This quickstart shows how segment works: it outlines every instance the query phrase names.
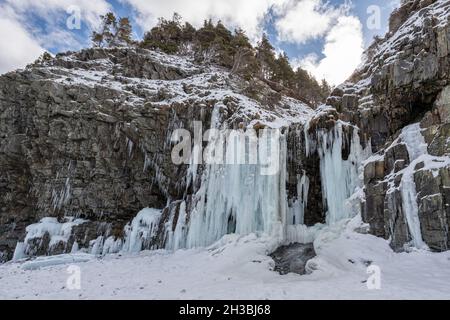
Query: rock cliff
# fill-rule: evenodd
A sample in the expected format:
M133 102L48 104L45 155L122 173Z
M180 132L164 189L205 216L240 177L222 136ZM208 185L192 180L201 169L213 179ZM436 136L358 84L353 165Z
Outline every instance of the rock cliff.
M337 88L327 102L338 110L340 119L356 124L361 130L361 139L370 145L375 155L368 160L365 167L364 180L366 200L363 204L363 217L371 226L372 233L390 240L395 250L403 250L404 245L412 241L421 245L425 244L434 250L447 250L450 243L448 234L450 201L448 191L449 168L448 163L449 148L448 141L448 113L450 109L449 90L450 54L450 3L446 1L403 1L401 7L392 14L389 33L382 39L378 39L367 50L364 63L347 82ZM408 224L404 212L415 212L420 222L416 237ZM408 207L404 190L409 180L413 181L410 196L414 203L413 208Z

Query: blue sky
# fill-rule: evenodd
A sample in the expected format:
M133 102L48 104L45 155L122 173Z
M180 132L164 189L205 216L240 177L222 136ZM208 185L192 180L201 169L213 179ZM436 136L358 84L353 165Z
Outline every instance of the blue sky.
M174 11L198 27L204 19L222 20L229 28L242 27L255 43L263 32L267 33L277 50L286 52L294 65L304 67L319 79L325 78L335 85L344 80L359 63L363 49L370 43L374 35L384 35L387 30L389 14L400 0L329 0L198 0L194 1L174 0L0 0L0 40L0 69L0 73L7 72L32 61L45 50L55 53L68 50L76 50L90 45L89 35L99 24L99 15L111 10L118 16L129 16L132 20L136 38L141 38L144 32L155 24L159 16L170 17Z

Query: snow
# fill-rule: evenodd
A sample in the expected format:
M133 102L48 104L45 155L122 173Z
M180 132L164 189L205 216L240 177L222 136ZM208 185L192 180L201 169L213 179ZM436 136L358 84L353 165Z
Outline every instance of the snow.
M47 257L37 257L36 259L25 262L20 266L24 270L35 270L43 268L50 266L63 265L73 264L86 262L95 259L95 256L89 254L83 253L79 253L75 254L69 254L59 255Z
M405 44L423 41L427 41L429 36L430 28L435 30L440 30L448 25L448 20L450 16L450 2L446 0L437 0L432 3L428 4L423 8L414 12L394 33L387 33L385 37L370 47L363 56L362 62L355 72L358 76L355 84L348 82L340 86L341 89L352 88L354 92L363 96L368 94L368 98L361 97L359 106L360 110L369 108L373 102L370 97L371 87L373 77L377 75L384 75L392 69L392 64L400 62L404 65L408 65L412 70L414 67L414 58L409 61L405 60ZM421 55L425 53L423 51L417 55Z
M146 251L139 254L118 254L97 258L86 255L68 255L36 259L33 267L24 263L8 263L0 266L0 296L4 299L204 299L208 300L235 299L391 299L450 299L450 293L450 253L433 253L424 251L396 254L390 248L387 241L373 236L355 233L353 229L361 224L358 217L350 221L344 221L332 227L327 227L319 234L314 244L319 255L308 263L308 268L313 273L303 276L292 274L281 276L273 271L274 261L266 255L274 250L276 244L271 237L258 237L252 234L246 236L228 235L210 247L202 249L179 250L175 252L165 251ZM67 284L73 264L80 268L81 290L69 290ZM377 268L381 271L381 290L369 290L366 283L371 275L366 272Z
M417 123L404 127L399 137L406 144L411 162L415 160L422 155L427 154L427 149L428 145L427 145L421 132L420 123Z
M294 123L304 123L307 155L317 150L319 155L326 223L308 227L303 225L309 190L309 179L306 174L297 176L297 198L288 203L286 193L286 132L277 137L277 161L279 167L274 174L262 175L263 164L208 164L203 172L201 187L194 196L192 212L188 215L187 202L181 200L169 210L167 222L161 225L162 210L144 208L124 229L125 239L99 237L90 243L89 253L80 252L76 242L71 254L31 259L29 242L49 234L51 247L68 241L73 227L87 221L70 219L62 223L55 218L44 218L39 223L28 226L25 241L18 243L13 261L0 266L0 297L11 299L109 299L129 298L146 299L340 299L345 298L368 299L413 299L450 299L450 252L437 254L424 250L396 254L390 249L388 241L353 231L368 229L361 220L358 204L365 199L362 184L362 166L371 161L381 161L384 156L379 154L370 156L371 150L362 150L357 128L353 128L352 137L345 137L343 127L350 125L339 120L332 130L319 130L313 138L308 134L310 118L328 113L330 106L322 106L316 111L293 99L284 97L275 107L268 108L241 93L242 82L223 70L212 66L201 69L186 57L171 56L149 51L148 56L162 66L177 68L187 75L184 79L169 81L112 76L113 63L107 59L94 61L99 70L66 69L61 67L46 68L59 77L55 81L61 85L95 87L102 86L128 95L126 104L131 108L141 109L147 100L133 92L133 88L155 95L161 90L166 92L164 101L151 102L155 109L178 103L215 100L212 128L220 131L220 139L210 142L208 149L225 150L225 155L234 154L235 145L225 144L227 123L220 123L219 108L232 113L227 120L230 124L240 120L248 130L258 124L280 129ZM397 174L403 175L400 188L404 213L414 248L426 249L421 234L414 174L417 163L424 163L422 170L437 170L450 164L450 157L433 157L427 154L427 148L418 123L405 128L394 143L406 143L411 163L407 168L387 178L392 182ZM318 256L307 262L307 276L293 275L281 276L273 271L274 262L268 255L280 245L294 243L313 243ZM395 47L406 38L415 36L412 31L425 22L417 12L404 26L378 48L370 64L383 56L387 62L396 60ZM364 91L372 81L368 76L355 84L343 84L355 87L357 93L364 93L359 101L360 108L370 108L374 105L373 96ZM75 264L81 268L82 286L80 290L66 289L67 267ZM60 191L53 190L53 203L56 209L70 200L71 186L69 177ZM381 269L381 290L367 289L368 271ZM443 1L438 1L429 8L441 21L447 17L450 9ZM162 183L156 160L150 158L145 154L144 172L150 165L156 171L155 182ZM156 249L153 243L157 234L163 234L167 250L140 251L144 249ZM193 160L189 169L189 179L196 180L198 165ZM343 144L351 145L349 160L342 160ZM128 157L132 157L134 142L126 138ZM261 141L257 141L258 153L269 152ZM225 100L232 100L237 108L228 110ZM76 57L63 57L68 61ZM106 118L111 115L98 113Z
M255 124L260 123L272 128L278 128L285 127L292 123L304 123L312 117L315 111L300 101L287 97L283 97L275 108L266 106L240 93L244 89L243 79L233 76L226 70L213 66L201 67L193 63L188 57L168 55L151 51L145 51L145 55L155 63L164 66L178 69L186 77L176 80L149 79L126 77L115 74L113 62L106 59L99 59L92 62L94 68L89 70L72 68L68 69L60 66L46 67L45 71L51 71L55 77L52 81L58 84L71 87L83 86L91 88L102 87L119 92L127 96L126 104L131 108L141 109L149 100L141 95L135 94L134 91L140 91L156 97L163 89L165 100L152 102L152 106L156 108L166 107L175 103L190 105L193 100L201 102L216 100L218 105L226 99L234 101L237 109L233 110L228 120L230 123L236 120L244 121L247 128L252 128ZM75 55L63 59L76 61Z

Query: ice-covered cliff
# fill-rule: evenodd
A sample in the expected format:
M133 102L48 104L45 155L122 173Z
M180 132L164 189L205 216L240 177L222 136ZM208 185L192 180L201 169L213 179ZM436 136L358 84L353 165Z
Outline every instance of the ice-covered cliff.
M274 230L287 220L286 164L288 127L295 124L300 130L314 111L301 102L283 96L262 82L251 84L223 69L212 66L203 66L193 63L189 57L171 56L141 49L116 48L112 49L92 49L60 55L48 62L37 63L23 71L13 72L1 77L1 225L0 244L3 260L11 258L15 249L16 258L84 250L96 253L107 253L123 249L173 248L211 244L230 231L247 233ZM211 128L219 128L222 135L227 135L226 129L262 131L266 128L279 128L279 150L275 155L282 157L282 169L268 176L260 175L258 164L228 166L220 165L207 166L198 161L182 165L172 163L171 154L175 142L171 141L175 129L188 129L193 135L196 123L203 127L202 133ZM144 208L154 208L150 211L135 215Z

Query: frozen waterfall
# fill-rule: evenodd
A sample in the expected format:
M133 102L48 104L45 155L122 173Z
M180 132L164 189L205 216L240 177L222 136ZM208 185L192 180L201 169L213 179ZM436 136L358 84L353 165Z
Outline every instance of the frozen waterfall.
M272 174L262 174L263 165L260 156L267 151L264 144L265 140L257 137L257 145L258 161L254 163L236 164L213 164L208 166L202 178L202 185L196 196L196 205L192 212L187 234L186 247L196 247L210 245L226 234L230 233L245 234L261 232L279 237L283 236L287 205L286 194L286 136L280 133L276 137L276 150L270 150L271 154L277 156L273 160L279 164L279 168ZM223 132L216 143L215 148L222 148L227 132ZM225 144L225 155L232 154L235 150L235 144ZM236 154L245 153L247 160L249 155L242 149ZM244 147L241 143L237 147Z
M313 138L306 134L307 155L311 154L316 150L320 158L320 168L324 206L326 209L326 220L328 225L332 225L341 220L354 217L354 212L346 207L346 203L351 196L362 186L362 179L360 178L362 162L367 158L371 151L369 146L366 150L362 148L358 132L358 128L348 125L352 132L350 139L345 136L343 129L344 124L339 120L331 130L319 129ZM345 144L350 146L349 154L347 160L343 160L343 147Z
M427 247L422 238L421 227L418 212L417 192L414 177L414 171L417 160L423 155L428 154L427 145L421 132L420 123L417 123L412 125L405 127L399 137L406 145L408 150L410 165L404 170L400 188L402 200L402 206L412 241L412 245L417 248L425 248Z

